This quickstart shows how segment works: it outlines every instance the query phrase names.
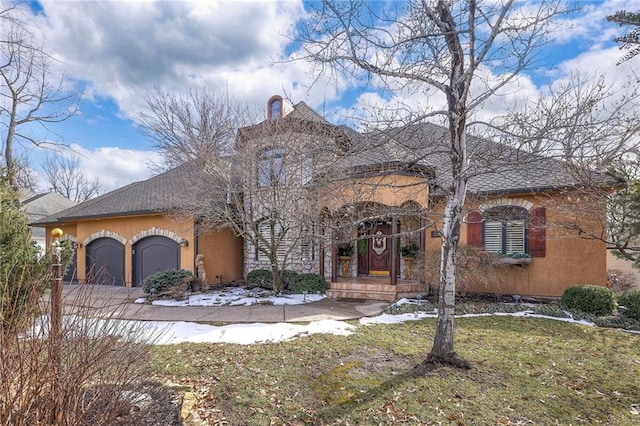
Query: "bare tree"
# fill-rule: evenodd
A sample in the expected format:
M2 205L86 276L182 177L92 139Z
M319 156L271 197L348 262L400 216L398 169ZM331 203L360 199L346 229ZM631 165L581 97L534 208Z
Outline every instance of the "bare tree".
M44 179L49 188L58 193L78 203L88 200L100 194L101 190L101 185L98 179L91 180L87 179L80 168L80 162L78 158L71 158L60 155L47 155L41 164L43 172Z
M26 152L22 152L15 155L14 160L16 167L16 177L18 184L19 188L27 189L36 192L38 189L38 184L36 175L34 170L30 167L29 162L28 156Z
M139 112L135 120L143 129L163 158L165 164L159 168L170 168L190 160L207 158L211 155L228 155L232 150L236 132L239 127L250 122L249 108L241 103L234 100L227 94L216 93L200 88L195 88L186 93L175 94L157 88L142 95L146 105L145 111Z
M490 125L496 138L500 138L505 144L515 145L524 151L536 153L548 158L561 160L572 182L571 195L562 199L562 203L555 202L555 207L566 219L553 225L583 238L599 240L616 249L622 257L636 261L640 259L637 250L638 223L636 183L640 175L640 83L635 76L616 82L615 86L608 84L603 76L582 75L574 73L569 78L550 87L548 93L502 117L495 118ZM576 220L573 211L581 211L582 221Z
M306 123L295 121L283 123L267 121L254 126L241 128L232 156L207 156L202 165L204 171L193 184L191 190L184 194L180 202L182 214L199 218L199 229L211 229L230 228L245 241L245 263L249 268L270 270L275 292L283 291L283 270L290 269L312 272L320 254L319 242L322 237L318 234L320 226L317 201L319 184L316 179L321 154L327 153L329 135L307 134L302 128Z
M0 43L0 111L1 123L6 132L2 138L6 171L10 185L14 188L18 187L15 147L16 143L39 145L53 142L48 138L54 133L49 125L66 120L75 114L78 108L79 94L71 91L64 77L56 77L52 68L53 59L46 53L43 46L29 30L28 24L23 21L18 9L6 9L0 15L1 38ZM39 135L44 131L47 139Z
M416 123L438 116L443 117L448 127L451 180L444 187L446 201L442 233L440 286L437 330L432 349L426 361L468 367L468 363L454 352L453 332L456 274L456 256L470 170L470 159L467 154L467 121L470 115L501 88L515 81L518 75L534 63L536 50L540 48L551 30L552 18L563 12L560 1L553 1L520 7L518 2L507 0L501 2L425 0L390 4L384 7L362 1L354 2L323 1L320 6L312 7L309 19L300 36L307 58L317 64L321 71L335 71L367 81L379 81L380 87L392 92L403 90L410 93L428 93L435 90L446 96L446 107L440 110L418 110L396 111L395 122ZM492 78L484 78L488 69L499 64L499 74Z

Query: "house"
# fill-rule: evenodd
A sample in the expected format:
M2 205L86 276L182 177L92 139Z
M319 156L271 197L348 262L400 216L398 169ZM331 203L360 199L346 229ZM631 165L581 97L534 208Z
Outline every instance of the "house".
M279 268L321 274L330 281L329 297L388 299L426 293L436 284L443 206L452 173L447 146L448 132L442 127L428 123L362 132L330 123L302 102L288 109L280 95L268 100L266 121L239 129L235 156L205 165L186 164L145 181L137 182L37 222L41 226L58 226L78 240L78 277L85 280L99 265L108 270L108 283L137 286L153 271L175 267L194 269L195 254L204 254L208 278L217 277L222 282L242 279L251 270L278 264ZM606 285L606 247L599 241L581 238L572 230L575 226L598 228L604 213L596 208L594 214L586 214L585 204L599 205L578 194L578 182L561 162L521 151L493 141L468 136L468 149L472 164L460 243L469 250L468 258L482 267L481 277L465 279L465 291L542 296L560 296L566 287L583 283ZM221 183L216 202L230 203L237 198L236 219L244 221L239 233L218 217L219 227L203 227L203 217L181 219L171 214L194 198L207 196L202 190L197 196L187 190L203 172L216 174L232 173L226 188ZM420 250L413 264L403 260L399 253L408 246Z
M111 285L141 286L144 278L158 271L174 268L194 269L195 253L205 253L205 267L210 278L228 281L243 279L242 241L227 230L206 234L198 234L196 220L175 220L170 214L178 207L176 194L183 192L191 185L191 179L199 170L195 164L188 163L144 181L136 182L82 203L36 222L35 226L46 226L48 236L54 227L62 228L66 238L70 238L77 242L77 276L80 281Z
M76 204L75 202L55 192L42 193L38 194L29 190L21 190L19 199L22 207L25 211L30 222L35 222L62 210L66 209ZM40 227L31 227L32 237L42 253L46 251L46 243L45 230Z

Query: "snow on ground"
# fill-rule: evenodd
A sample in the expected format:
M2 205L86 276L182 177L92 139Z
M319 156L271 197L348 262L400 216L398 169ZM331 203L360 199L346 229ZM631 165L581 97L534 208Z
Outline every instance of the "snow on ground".
M278 323L272 324L260 323L217 326L187 322L165 322L151 321L144 324L144 333L149 341L159 345L176 344L184 342L205 343L230 343L247 344L267 342L279 342L316 333L328 333L340 335L349 335L358 327L343 321L325 320L323 321L313 321L307 324ZM237 289L228 288L220 294L212 294L192 295L188 301L155 301L154 304L162 304L169 306L197 305L201 306L240 305L250 305L256 303L291 304L304 303L323 298L325 296L313 295L289 295L268 297L264 294L258 294L256 289L248 292L257 292L248 296ZM374 317L366 317L359 320L361 326L399 323L437 317L436 311L418 312L393 315L384 313ZM527 305L523 305L523 311L514 313L480 314L466 314L457 317L491 316L491 315L542 318L591 326L595 324L582 320L578 321L568 318L559 318L535 314L529 310ZM401 299L395 305L401 305L409 303L416 304L419 300ZM139 299L136 303L143 303L146 299Z
M289 305L295 305L317 301L326 297L321 294L293 294L271 295L269 291L260 288L248 289L237 287L229 287L213 292L190 295L186 300L170 300L164 299L151 301L152 305L165 306L250 306L256 304ZM147 303L147 298L139 298L134 303Z
M343 321L327 320L310 322L306 325L287 323L278 323L268 324L264 323L236 324L221 326L216 326L185 322L148 322L144 324L145 330L144 336L150 337L151 343L160 345L177 344L185 342L200 343L227 343L246 344L287 341L297 337L320 333L328 333L338 335L350 335L356 327Z

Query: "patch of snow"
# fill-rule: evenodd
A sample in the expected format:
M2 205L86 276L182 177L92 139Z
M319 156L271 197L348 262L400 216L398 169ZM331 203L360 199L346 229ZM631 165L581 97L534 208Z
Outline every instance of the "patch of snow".
M185 342L200 343L226 343L247 344L285 341L302 336L320 333L327 333L339 335L350 335L356 327L345 322L332 320L315 321L305 325L286 323L278 323L268 324L264 323L236 324L221 326L216 326L186 322L149 322L145 323L151 343L159 345L177 344Z
M176 306L180 307L189 306L250 306L258 304L287 305L296 305L318 301L323 299L327 296L320 294L289 294L273 295L268 291L260 288L248 289L237 287L227 287L214 292L210 292L188 296L185 300L170 300L164 299L151 301L153 305L162 306ZM134 303L147 303L147 298L138 298Z

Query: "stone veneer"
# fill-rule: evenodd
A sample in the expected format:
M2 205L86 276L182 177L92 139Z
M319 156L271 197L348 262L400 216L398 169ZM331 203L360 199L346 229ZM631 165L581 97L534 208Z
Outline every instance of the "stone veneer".
M173 231L156 227L152 227L144 231L139 232L131 238L131 244L133 245L138 241L146 237L153 236L163 236L171 239L178 243L182 243L183 239L179 234Z
M480 211L484 212L486 210L494 207L501 206L512 206L521 207L529 211L534 207L534 204L524 199L520 198L499 198L488 202L479 206Z
M102 238L106 238L104 237L115 239L121 243L121 244L125 245L127 241L123 236L118 233L113 231L108 231L102 228L102 230L94 233L90 235L83 241L83 245L86 246L91 242L97 239Z

